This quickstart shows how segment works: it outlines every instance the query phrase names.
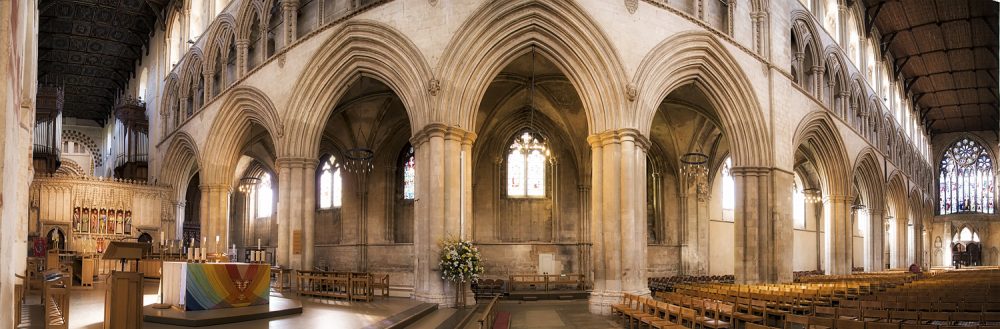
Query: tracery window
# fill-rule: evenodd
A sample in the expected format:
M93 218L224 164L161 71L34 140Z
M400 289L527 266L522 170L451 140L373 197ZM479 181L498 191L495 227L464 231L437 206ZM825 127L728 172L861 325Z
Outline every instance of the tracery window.
M335 157L332 156L322 163L319 186L320 184L320 209L340 208L342 204L342 174L340 165L335 161Z
M965 138L952 145L945 153L940 163L939 184L939 211L941 215L964 212L994 213L995 179L995 173L991 159L987 153L986 148L974 141Z
M507 197L522 198L536 198L545 196L545 176L546 164L548 157L548 149L537 135L526 131L519 137L514 139L509 148L507 159Z
M407 200L411 200L415 199L415 162L414 149L410 146L408 146L406 151L403 155L402 160L402 172L403 194L403 199Z
M804 187L797 173L794 174L793 191L793 197L792 201L793 205L793 219L794 227L800 229L806 229L805 202L805 195L803 191Z
M735 183L731 173L732 165L732 161L730 157L727 157L721 169L722 187L722 198L723 220L728 221L734 221L734 216L733 212L735 205Z
M273 193L271 178L270 174L265 173L260 176L260 182L256 188L257 214L257 218L268 217L272 215Z

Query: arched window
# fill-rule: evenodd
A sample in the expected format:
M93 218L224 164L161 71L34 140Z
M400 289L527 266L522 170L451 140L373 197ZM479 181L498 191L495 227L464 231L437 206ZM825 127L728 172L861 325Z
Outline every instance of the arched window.
M257 218L268 217L272 215L273 193L271 178L270 174L266 173L261 175L260 180L261 180L256 189L257 213Z
M941 215L964 212L994 213L995 173L991 159L987 153L986 148L965 137L946 150L940 164L939 185L939 210Z
M528 197L545 197L545 191L546 161L548 157L548 150L544 143L540 141L540 137L527 131L511 142L510 151L507 157L507 197L523 198Z
M341 169L339 163L335 162L335 158L331 156L322 164L319 184L320 186L320 209L340 208L342 204L342 180Z
M800 229L806 229L805 202L805 195L803 191L804 186L797 173L793 177L794 180L793 185L793 197L792 201L793 205L793 219L794 227Z
M414 150L412 146L407 146L406 150L401 158L403 193L402 195L404 200L411 200L415 199L415 161Z
M147 90L148 78L148 68L143 68L139 78L137 97L141 100L145 100L146 99L145 95Z

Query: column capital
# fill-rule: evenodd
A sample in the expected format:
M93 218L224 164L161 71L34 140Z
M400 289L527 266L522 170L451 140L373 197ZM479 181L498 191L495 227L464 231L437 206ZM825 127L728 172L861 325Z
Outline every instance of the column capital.
M770 174L773 168L765 167L742 166L740 167L732 167L730 170L731 175L736 176L765 176Z
M247 39L237 38L235 41L235 43L236 47L240 48L244 48L248 47L249 43L249 40Z
M316 167L318 162L317 159L302 157L280 157L275 160L275 165L278 169L287 167L290 168L295 168Z
M624 141L631 141L644 150L648 150L650 147L649 139L636 129L628 128L622 128L624 129L610 130L588 136L587 139L588 143L593 147L604 146L610 144L618 144Z
M848 196L844 195L825 195L823 198L824 203L829 202L843 203L847 203L852 200L852 198Z
M471 145L477 137L476 133L469 131L457 126L450 126L440 123L431 123L426 126L415 134L410 140L412 145L417 146L427 141L433 137L441 137L445 139L459 141L463 144Z
M223 184L204 184L199 186L200 189L205 192L231 192L232 189L231 186Z

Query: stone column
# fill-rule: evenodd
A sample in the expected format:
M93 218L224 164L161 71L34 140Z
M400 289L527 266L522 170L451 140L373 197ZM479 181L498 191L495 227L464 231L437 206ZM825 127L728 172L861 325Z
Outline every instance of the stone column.
M235 42L237 52L236 53L237 56L236 61L237 80L242 77L246 75L247 71L247 61L249 40L245 39L236 39Z
M414 224L415 278L414 298L418 300L448 306L454 306L455 288L453 284L442 279L438 264L439 252L438 242L445 238L457 238L461 235L471 236L471 232L463 232L461 214L471 208L471 198L463 198L471 184L463 184L462 173L471 173L471 161L461 161L463 148L470 150L475 138L475 134L456 127L451 127L436 123L427 125L411 139L417 159L417 196L415 202ZM473 302L475 298L469 298L472 290L466 289L468 302ZM466 229L473 227L467 222ZM471 217L464 220L471 221Z
M869 219L864 250L866 257L865 272L874 272L884 270L884 262L883 257L884 249L884 226L882 209L868 208Z
M292 184L291 173L290 158L278 158L275 163L278 177L277 210L278 234L278 241L275 254L276 261L279 266L289 267L291 254L290 247L290 222L289 211L292 201L290 198L290 188Z
M824 214L825 218L824 239L824 245L826 249L825 260L826 266L825 273L838 275L851 273L851 258L853 246L853 231L850 224L850 219L848 209L849 206L848 197L841 195L829 195L824 198Z
M650 142L637 131L629 128L615 131L607 131L587 138L592 148L592 179L593 185L591 227L592 253L594 273L594 287L589 300L591 313L606 314L610 313L610 305L619 301L623 293L649 294L646 284L646 226L645 187L646 153Z
M201 234L207 244L207 253L216 253L222 251L216 249L222 249L228 244L229 226L229 197L231 189L228 185L217 184L211 185L200 185L202 196L202 209ZM217 235L219 238L218 248L215 241Z
M285 47L289 46L296 40L297 32L297 14L299 2L298 0L282 0L282 11L284 26L283 31L285 39Z
M823 90L824 86L823 81L823 66L819 65L815 65L810 69L812 69L814 81L814 89L813 91L816 98L822 101Z
M731 170L735 183L736 201L734 215L734 232L735 236L734 249L735 264L734 268L736 283L746 283L792 281L791 264L793 257L791 244L792 238L791 216L787 213L790 208L791 188L771 188L775 186L792 186L792 174L781 170L781 176L773 173L778 171L762 167L736 167ZM781 212L774 210L779 207L775 200L783 200L784 206Z
M171 202L175 210L175 226L173 234L170 235L172 239L182 239L183 225L184 221L186 220L185 215L185 208L186 202L181 201Z
M313 159L303 159L301 192L304 194L301 205L303 215L302 219L303 237L303 242L302 265L303 269L310 270L314 269L315 255L315 230L316 196L317 193L316 186L317 179L316 174L317 160ZM294 184L291 188L296 188Z

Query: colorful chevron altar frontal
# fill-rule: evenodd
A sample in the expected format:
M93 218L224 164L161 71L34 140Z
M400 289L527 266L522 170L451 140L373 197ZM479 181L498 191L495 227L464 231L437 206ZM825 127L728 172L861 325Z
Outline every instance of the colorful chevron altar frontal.
M269 299L270 269L269 265L236 263L187 263L185 303L185 310L192 311L239 307L267 304Z

